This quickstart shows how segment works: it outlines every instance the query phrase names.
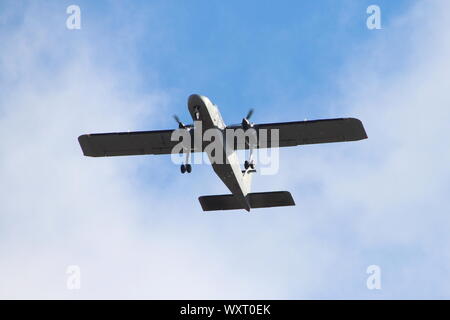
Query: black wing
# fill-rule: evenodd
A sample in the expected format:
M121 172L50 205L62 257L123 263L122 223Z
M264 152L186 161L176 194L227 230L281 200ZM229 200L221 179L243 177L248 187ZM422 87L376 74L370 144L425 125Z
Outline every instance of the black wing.
M338 142L362 140L368 138L361 121L354 118L338 118L336 119L330 119L306 121L290 122L262 124L255 124L254 127L256 129L258 137L258 147L265 147L260 144L262 129L267 130L267 147L272 147L275 145L271 140L271 135L270 130L275 129L279 129L279 147L297 146L299 145Z
M253 125L258 135L258 147L273 147L277 145L271 139L271 130L275 129L279 129L279 140L278 147L285 147L298 145L361 140L368 138L360 120L353 118L341 118L337 119L331 119L307 121L277 123L261 124ZM99 157L110 156L140 155L149 154L155 155L164 154L171 154L175 145L179 143L178 141L171 141L171 135L176 130L161 130L157 131L124 132L91 134L82 135L78 139L81 147L85 156ZM262 128L266 130L267 144L261 145ZM191 145L194 146L192 133L191 129ZM192 148L191 152L203 151ZM242 148L238 146L234 147L238 149Z
M171 141L171 135L176 130L160 130L156 131L123 132L111 133L107 133L89 134L81 135L78 139L81 147L85 156L99 157L110 156L143 155L147 154L152 155L171 154L173 147L180 142L178 141Z

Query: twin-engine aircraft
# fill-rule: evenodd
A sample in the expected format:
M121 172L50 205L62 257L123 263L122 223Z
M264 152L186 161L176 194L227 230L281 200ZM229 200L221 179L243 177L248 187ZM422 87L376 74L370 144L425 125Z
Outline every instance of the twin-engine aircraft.
M149 154L154 155L180 153L185 154L186 158L180 169L182 173L189 173L193 170L188 157L193 152L206 152L215 172L231 192L232 194L203 196L198 198L204 211L243 209L249 211L253 208L264 208L296 205L290 193L286 191L264 192L251 193L251 177L256 172L253 157L253 149L278 147L287 147L299 145L362 140L367 138L365 130L361 121L354 118L344 118L261 124L255 124L249 121L253 111L252 109L239 125L226 126L218 109L207 97L194 94L188 98L188 109L194 121L194 125L186 125L181 122L178 117L174 116L178 124L178 129L168 130L85 134L78 138L80 145L85 156L97 157L139 155ZM208 143L203 141L199 144L194 142L194 136L199 132L201 137L206 130L215 130L224 139L215 139L214 143L220 147L216 150L207 147ZM244 143L234 143L234 139L225 139L226 132L238 132L244 132ZM173 133L182 131L190 137L189 141L180 148L178 139L173 139ZM249 159L245 161L242 171L236 150L249 150ZM266 132L277 132L275 136ZM222 155L218 156L218 151L222 151Z

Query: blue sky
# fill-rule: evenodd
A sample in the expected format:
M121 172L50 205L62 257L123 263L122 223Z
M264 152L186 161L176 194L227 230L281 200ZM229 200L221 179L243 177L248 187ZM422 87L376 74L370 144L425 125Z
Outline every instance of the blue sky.
M376 38L379 34L369 31L365 26L367 15L365 11L370 1L354 1L282 2L276 5L268 1L224 2L216 1L196 1L187 3L172 1L138 1L132 6L113 11L114 2L80 2L86 12L83 22L85 27L81 33L72 35L98 40L103 32L112 36L105 42L104 51L98 51L98 57L109 56L111 51L121 51L130 35L134 40L134 62L142 73L144 83L141 90L154 90L153 77L157 77L157 85L166 90L173 90L174 104L185 106L186 96L193 92L206 92L223 106L224 117L233 121L237 110L242 113L250 106L261 106L262 110L276 107L278 99L271 91L282 91L286 100L299 98L308 100L310 106L283 106L318 116L327 107L314 104L315 97L336 92L334 79L349 55L356 53L362 44ZM378 1L383 7L383 22L388 24L392 17L406 11L412 3L411 1ZM99 27L90 29L90 24Z
M39 4L29 1L1 1L0 10L0 133L8 139L1 140L0 175L5 183L1 185L0 246L0 297L5 298L325 298L336 299L449 298L450 292L448 219L449 153L444 133L450 117L447 90L450 46L446 13L450 7L446 1L320 1L263 1L132 1L51 1ZM255 176L254 191L289 190L298 204L294 207L206 215L201 211L197 196L228 192L207 164L194 166L192 175L181 175L169 156L92 159L83 157L76 138L86 132L163 129L175 127L172 114L176 113L186 122L190 121L185 101L192 92L206 95L219 106L226 123L238 123L250 108L255 108L254 122L268 122L352 116L362 119L370 139L360 142L281 149L280 172L275 176ZM66 290L66 269L68 265L79 265L82 273L82 290ZM66 7L71 4L80 5L82 30L66 30ZM368 30L366 8L373 3L381 7L383 30ZM371 265L381 266L382 290L368 290L366 268Z

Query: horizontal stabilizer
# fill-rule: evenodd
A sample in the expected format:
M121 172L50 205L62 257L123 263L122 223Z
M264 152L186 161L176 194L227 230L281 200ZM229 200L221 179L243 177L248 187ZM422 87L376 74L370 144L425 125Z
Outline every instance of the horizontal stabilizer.
M275 192L270 192L250 193L247 195L247 199L251 208L262 208L286 206L294 206L295 203L289 191L277 191ZM203 210L205 211L228 210L245 209L234 195L231 194L227 195L222 195L204 196L198 197Z

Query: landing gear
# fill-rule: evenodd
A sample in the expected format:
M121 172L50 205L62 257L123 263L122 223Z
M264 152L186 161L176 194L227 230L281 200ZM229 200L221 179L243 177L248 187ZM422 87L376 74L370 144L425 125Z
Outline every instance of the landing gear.
M255 165L253 161L250 162L246 160L244 163L244 166L246 170L250 168L253 169L255 168Z
M182 164L180 170L182 174L187 173L185 172L190 173L192 172L192 166L189 164Z
M181 173L183 174L187 172L187 173L191 173L192 172L192 168L191 164L187 163L189 162L189 158L190 152L186 152L186 164L182 164L180 168Z
M253 171L255 168L255 164L253 158L253 148L254 147L250 146L250 151L249 160L244 162L244 166L247 171L250 167Z
M194 109L194 113L195 119L196 121L200 120L200 114L199 110L200 108L199 106L195 106Z

